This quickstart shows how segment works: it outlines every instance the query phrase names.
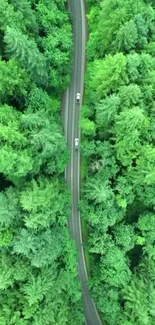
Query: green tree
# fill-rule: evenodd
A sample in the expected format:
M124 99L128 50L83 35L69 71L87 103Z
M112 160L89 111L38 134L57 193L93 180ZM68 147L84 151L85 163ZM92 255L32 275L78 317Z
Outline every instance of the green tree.
M152 213L149 213L141 215L138 221L137 225L141 232L142 236L143 236L145 241L144 244L149 245L149 244L153 245L154 243L154 235L155 215ZM149 248L148 246L148 250L149 252Z
M18 325L67 324L80 325L84 322L81 298L81 288L79 284L77 262L77 251L66 226L69 213L70 198L65 182L61 179L68 160L68 152L62 129L60 113L62 91L68 84L70 78L72 43L72 31L69 16L66 10L66 1L32 0L4 0L0 1L0 140L0 176L1 186L0 201L1 205L0 222L0 325Z
M82 154L85 158L89 157L94 153L95 149L95 144L94 140L90 141L89 142L86 138L85 141L84 139L80 147L80 149Z
M63 89L67 87L70 79L70 73L71 71L69 62L71 62L72 41L71 28L68 15L65 10L65 1L59 2L39 1L39 3L37 6L37 15L40 28L41 32L46 36L40 40L41 46L43 48L44 54L47 60L49 66L51 66L49 82L51 87L55 89Z
M119 176L116 181L116 185L115 189L117 194L116 193L116 198L118 206L122 207L126 207L128 204L132 204L135 198L135 194L134 190L133 185L130 179L126 177L120 176Z
M114 325L116 324L116 322L121 314L122 314L122 309L119 302L120 298L120 295L118 290L114 288L112 289L106 284L107 285L101 283L100 285L93 288L93 292L95 300L97 303L98 309L102 312L105 322L107 322L107 324ZM128 325L133 325L131 324L125 324ZM103 294L104 291L104 296Z
M99 20L97 28L98 31L96 39L96 44L97 43L95 47L96 51L99 50L99 57L102 57L105 53L109 53L111 51L117 51L117 47L115 49L115 43L117 45L116 39L117 35L123 40L124 38L123 44L128 47L135 44L136 39L136 35L138 32L139 42L141 46L145 43L143 37L147 37L147 31L149 27L151 33L152 32L153 12L151 7L143 1L139 0L135 2L134 0L127 1L117 0L119 1L105 0L101 2L101 9L99 17ZM144 23L143 28L141 26L141 19ZM136 15L142 14L142 18L140 17ZM131 22L131 17L133 18L133 22ZM103 37L103 32L104 34L104 40ZM135 32L137 28L137 33ZM130 29L130 34L128 33ZM132 39L130 38L132 34ZM147 14L143 14L146 12Z
M27 96L28 91L30 86L29 85L30 80L27 74L18 64L14 59L11 59L6 62L7 61L0 60L0 81L1 85L0 90L1 102L3 103L12 97L17 99L17 97L20 98L20 96Z
M8 25L9 26L17 28L24 28L24 25L22 21L23 16L22 15L20 12L16 12L14 9L14 6L11 4L9 4L8 0L0 0L0 21L1 31L3 31L3 33L6 29Z
M43 278L42 279L39 275L38 277L31 276L28 282L22 286L21 290L24 294L26 299L27 300L29 305L31 306L37 303L42 300L48 290L52 288L52 280L50 286L48 286L46 285L47 279ZM45 273L46 275L46 270Z
M12 227L15 222L16 225L17 220L20 219L20 213L19 200L16 192L13 187L9 187L5 192L0 192L0 202L1 208L0 221L1 229L6 228L4 227L8 228Z
M36 43L33 39L29 39L27 35L24 34L20 31L10 27L7 27L7 29L5 35L4 40L6 44L6 51L9 57L11 57L17 60L21 65L24 68L30 73L30 75L35 82L39 84L47 86L48 80L48 71L45 57L43 55L39 50Z
M66 219L65 216L69 199L67 191L65 188L64 183L62 183L56 179L49 180L45 179L38 179L38 181L32 180L31 183L26 185L23 189L20 194L20 203L23 210L25 211L24 216L24 220L25 224L28 228L32 228L36 229L40 227L46 227L58 221L62 225L66 223Z
M140 87L136 84L130 84L127 86L121 86L119 90L119 96L122 108L126 108L126 107L130 108L136 105L142 105L142 93Z
M5 105L0 107L0 117L1 121L0 126L0 133L1 137L0 146L0 172L2 173L11 180L15 181L19 178L26 176L28 172L30 172L33 168L33 161L31 156L29 152L26 147L28 143L25 135L21 132L20 125L20 119L21 113L17 112L11 106Z
M149 125L149 120L142 109L141 109L137 107L129 110L129 109L125 111L120 113L116 119L116 124L115 128L116 132L116 144L115 144L117 152L117 156L120 160L123 165L129 165L131 164L133 159L134 159L139 155L141 148L141 144L143 137L147 136L147 133Z
M81 202L79 206L81 213L87 224L88 230L87 244L85 248L90 260L89 266L91 275L90 288L102 318L109 325L153 325L155 321L155 316L153 304L155 295L154 286L155 273L154 268L155 253L154 236L154 150L154 143L155 127L154 123L155 111L154 99L155 80L154 19L155 7L153 1L135 0L103 0L99 2L90 0L88 8L89 36L87 51L88 64L86 80L86 102L83 107L82 118L88 118L96 124L96 133L90 136L86 134L81 145L81 152L85 159L84 180L85 184Z
M132 183L139 199L147 205L150 206L154 205L154 196L153 192L155 179L154 162L155 156L155 150L153 146L148 144L143 146L140 152L139 158L137 159L136 168L129 174L132 180Z
M87 78L87 96L89 96L89 100L93 103L102 99L107 95L111 94L111 92L115 92L119 87L128 81L127 75L126 72L126 57L121 53L117 53L116 55L112 56L113 55L109 55L103 60L95 60L92 64L88 69Z
M135 244L136 238L134 231L134 227L131 225L125 225L121 224L116 226L114 231L115 241L116 245L120 247L124 252L128 252L129 251L133 248Z
M36 112L42 110L49 114L50 118L51 117L56 113L59 111L61 103L60 102L59 98L55 97L53 96L55 95L49 96L47 92L41 88L39 88L35 86L35 87L32 88L27 99L27 103L28 109L29 110L31 111L29 112L38 113Z
M14 280L14 271L13 267L10 262L8 257L4 255L2 255L0 261L0 290L6 290L9 286L13 286Z
M47 112L41 107L40 111L34 112L28 109L26 113L22 115L21 121L22 127L24 131L27 135L29 142L29 147L32 153L34 158L35 168L35 172L37 172L41 166L46 174L60 173L64 171L66 164L68 160L68 154L65 140L60 125L55 120L52 115Z
M116 246L112 246L108 248L105 254L101 259L101 266L100 264L101 271L101 279L102 281L107 283L110 287L121 288L125 287L129 282L131 277L131 272L128 265L127 260L124 253L121 249Z
M136 47L136 45L138 41L138 35L136 25L134 21L132 20L130 20L120 27L116 36L116 39L114 43L114 49L120 51L128 52Z
M34 231L25 229L21 229L14 239L13 248L13 252L16 254L21 254L21 256L24 256L30 260L32 266L39 268L52 264L59 257L60 257L63 251L64 245L64 241L63 237L64 235L64 231L61 227L57 227L51 230L48 227L46 230L42 231ZM51 247L52 249L52 254L51 251Z
M104 99L103 99L98 103L97 103L95 107L96 111L96 118L97 126L98 126L107 130L110 126L111 127L120 109L120 98L114 94L110 96L108 96Z
M149 292L149 288L148 284L143 281L143 279L140 279L137 275L135 278L134 276L130 284L123 288L123 297L125 305L124 310L125 308L125 313L132 322L136 324L148 325L150 324L150 320L151 318L149 314L149 298L148 300Z
M92 136L90 135L95 135L95 123L89 119L87 118L82 118L80 122L80 126L82 130L82 132L84 135L88 135Z
M87 182L87 185L85 189L85 194L87 199L94 201L94 203L101 203L106 204L107 200L113 202L114 200L114 195L111 189L110 188L108 180L106 181L102 179L103 180L95 179L94 180L92 183L91 181Z
M28 31L36 34L38 31L38 26L37 21L34 10L32 10L31 5L32 5L32 1L25 0L21 0L19 3L18 0L10 0L10 1L13 6L16 13L18 13L18 15L22 17L22 21L25 29L28 29ZM11 25L12 27L12 24Z
M3 228L1 228L0 231L0 247L4 247L8 246L11 242L13 238L13 234L11 229Z

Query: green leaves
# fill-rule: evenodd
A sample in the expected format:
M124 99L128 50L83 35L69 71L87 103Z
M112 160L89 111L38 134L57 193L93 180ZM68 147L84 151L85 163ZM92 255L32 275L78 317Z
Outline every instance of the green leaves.
M91 201L91 200L95 202L93 203L102 203L103 205L106 204L107 200L112 201L114 200L114 195L108 183L108 181L102 180L99 183L99 179L94 179L94 182L87 182L87 186L85 189L86 198Z
M14 272L13 268L9 260L8 259L8 258L3 255L0 260L0 290L6 290L9 286L13 286L14 278L13 279Z
M0 172L7 176L8 178L14 182L16 182L18 179L26 176L28 172L32 171L33 166L33 162L27 150L22 150L14 151L14 149L8 146L2 146L4 147L0 148Z
M63 229L56 227L58 228L56 228L52 230L48 229L44 231L36 232L30 230L22 229L20 233L18 234L14 240L14 244L13 249L14 253L23 255L23 256L27 257L30 261L32 266L39 268L52 264L53 262L57 260L57 258L61 256L63 251ZM52 254L51 252L52 249Z
M108 95L112 92L114 92L122 85L129 80L128 79L126 72L126 57L121 53L117 53L117 54L113 56L109 55L104 59L106 60L95 60L91 66L92 67L88 69L87 80L87 93L89 97L89 100L93 103L95 103L95 101L98 101Z
M0 106L0 139L1 137L0 146L0 172L4 174L7 178L15 183L20 179L24 177L29 173L33 174L37 174L42 167L46 174L60 173L64 171L68 158L68 154L64 137L63 137L61 128L53 116L50 111L51 105L55 105L54 111L57 110L58 105L58 101L50 99L46 92L40 91L36 88L30 95L29 104L30 106L25 114L18 113L13 107L6 105ZM33 100L30 98L34 94L35 96ZM38 101L42 94L42 100ZM52 126L52 133L51 130L51 124ZM33 102L37 99L35 103Z
M102 100L97 104L96 105L96 121L98 126L105 129L109 129L107 128L112 125L120 108L120 98L114 94L110 96L109 96Z
M101 260L101 280L107 283L109 286L114 287L124 287L129 281L131 276L131 272L127 264L127 262L123 252L118 248L114 246L110 246L107 250L105 254Z
M95 57L102 58L106 54L110 52L115 53L118 51L130 51L136 47L139 49L143 48L147 42L147 39L149 39L149 32L152 36L153 26L153 8L145 2L140 0L135 3L133 0L127 1L117 0L119 1L104 0L106 1L102 1L97 12L98 13L95 25L92 17L96 14L95 9L94 11L95 6L91 8L88 18L90 22L91 28L91 32L90 39L88 43L88 47L91 60L97 58Z
M48 79L47 72L48 74L46 63L46 61L43 55L39 51L39 50L35 41L30 39L19 31L9 27L7 27L7 28L4 39L6 44L6 50L9 56L10 56L17 60L21 65L24 68L29 72L33 80L38 83L42 85L47 85Z
M43 48L45 57L49 66L51 67L50 74L49 82L51 87L56 89L57 92L63 89L66 89L70 81L70 77L71 67L69 63L73 59L71 58L72 48L72 40L71 27L69 23L69 19L67 14L64 9L65 9L65 3L63 0L61 3L56 1L49 2L45 1L39 1L37 8L37 16L39 24L40 32L46 37L40 38L41 47Z
M149 287L147 283L146 283L141 279L137 277L133 277L133 279L130 284L126 286L123 290L124 297L123 297L125 304L125 312L128 317L128 318L132 320L132 322L136 321L138 325L139 324L145 325L149 325L149 318L150 320L149 311L149 302L148 298L149 292Z
M120 159L122 164L125 165L129 165L131 164L133 159L134 159L139 155L141 148L141 140L143 136L146 136L149 125L149 120L145 115L142 109L138 108L132 108L131 110L127 110L123 112L122 111L116 119L116 145L117 155L118 159Z
M136 84L129 84L128 86L124 86L120 87L119 92L119 96L122 108L130 108L137 105L141 105L142 103L142 93L140 87Z
M69 155L63 133L60 112L62 92L68 85L70 79L72 44L72 29L66 9L66 1L49 0L23 0L19 1L15 0L0 0L0 180L1 184L0 203L1 207L0 212L0 324L20 325L65 324L82 324L84 320L81 299L81 289L79 283L77 265L77 252L74 244L70 239L67 226L67 218L69 214L70 195L62 176L67 163Z
M138 35L136 25L133 20L131 20L122 25L118 31L115 42L114 43L114 48L120 50L118 51L123 51L127 52L131 50L132 49L134 49L137 43L138 39Z
M25 134L22 133L20 129L20 115L22 114L16 112L12 107L6 105L0 107L0 135L1 139L0 144L0 172L7 176L11 180L15 182L17 179L26 176L28 172L32 170L33 166L33 162L30 154L26 147L27 143L28 143Z
M95 135L95 123L87 118L82 118L80 122L80 124L83 134L88 135Z
M27 140L25 136L20 131L20 124L19 122L20 114L13 109L13 107L6 105L0 107L0 138L2 143L7 143L10 145L11 145L15 146L19 148L23 145L27 144Z
M7 26L11 26L17 28L22 28L24 27L22 23L22 18L23 18L20 12L16 12L14 9L13 5L8 3L8 0L0 0L0 22L1 30L4 32L6 30Z
M13 238L13 234L11 230L9 229L2 228L0 231L0 247L4 247L9 245L11 242Z
M155 114L154 98L155 94L155 68L154 19L155 9L152 1L135 0L104 0L102 1L87 1L91 3L88 15L89 29L90 33L87 48L88 66L86 80L86 102L82 110L81 124L83 128L82 154L86 160L84 187L81 205L80 203L81 214L87 223L88 241L86 248L89 252L91 281L91 288L95 301L104 321L109 325L154 325L155 317L152 306L154 299L154 264L155 254L154 235L155 177L154 162L155 126L154 122ZM85 118L95 123L95 133L87 133L86 127L88 122Z
M149 213L141 215L138 221L138 228L140 229L141 233L145 240L146 244L154 244L154 237L155 221L155 215L152 213Z
M35 305L37 303L42 300L47 291L46 284L45 286L46 280L47 279L43 279L40 277L39 276L36 278L32 276L31 277L28 283L25 284L27 285L23 285L22 290L25 296L27 301L28 301L29 306Z
M20 194L20 201L22 209L25 211L24 217L25 225L29 228L37 229L41 227L46 227L56 222L63 224L66 222L66 217L64 220L64 215L66 214L66 210L69 199L67 190L64 188L64 184L58 181L58 179L53 179L49 180L45 179L39 179L38 182L34 180L23 189Z
M11 225L11 228L15 221L15 225L16 224L16 220L18 220L20 213L18 197L17 197L16 193L12 187L11 187L5 192L1 192L0 195L0 204L1 208L0 219L0 224L3 230L3 227L9 228Z
M14 59L11 59L6 62L1 60L0 61L0 84L1 84L0 88L1 102L3 103L11 97L15 97L20 95L27 95L28 84L30 80L26 73L18 64Z
M114 231L115 243L125 252L129 251L133 248L135 244L136 238L134 231L134 227L131 225L125 225L121 224L116 226Z

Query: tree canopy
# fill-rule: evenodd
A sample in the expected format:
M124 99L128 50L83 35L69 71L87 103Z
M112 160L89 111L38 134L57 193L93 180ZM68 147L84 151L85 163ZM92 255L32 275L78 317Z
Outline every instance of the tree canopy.
M63 177L64 172L69 156L62 126L61 115L61 100L63 92L69 84L71 71L72 37L72 29L70 17L66 9L66 0L36 0L0 0L0 203L1 207L0 214L0 325L16 325L71 324L75 325L83 323L82 294L80 283L78 277L77 252L73 241L70 237L67 225L70 208L70 194Z
M82 141L81 150L83 159L84 179L82 190L82 199L80 205L81 214L87 226L86 251L89 259L90 287L103 321L106 325L153 325L155 321L155 315L153 311L155 253L154 242L155 230L154 199L155 179L154 162L155 140L154 115L155 81L154 37L155 9L154 1L115 0L87 0L88 6L89 39L87 46L88 65L86 75L86 94L85 101L81 114Z

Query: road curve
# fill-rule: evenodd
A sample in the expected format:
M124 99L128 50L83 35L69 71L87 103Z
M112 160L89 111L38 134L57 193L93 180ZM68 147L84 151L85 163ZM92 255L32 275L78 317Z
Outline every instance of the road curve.
M74 148L74 139L79 137L79 144L80 142L79 115L83 97L84 83L85 59L86 31L86 24L84 0L68 0L68 5L73 21L74 47L74 59L70 86L64 94L63 105L63 117L65 133L66 138L71 155L69 164L65 171L65 177L70 188L71 189L72 199L71 215L69 221L70 234L75 240L79 255L78 265L79 269L79 276L82 286L84 308L86 324L89 325L103 325L98 314L96 307L88 289L87 282L88 277L86 267L82 242L81 221L78 209L78 204L80 197L80 152ZM81 104L76 104L76 93L81 92Z

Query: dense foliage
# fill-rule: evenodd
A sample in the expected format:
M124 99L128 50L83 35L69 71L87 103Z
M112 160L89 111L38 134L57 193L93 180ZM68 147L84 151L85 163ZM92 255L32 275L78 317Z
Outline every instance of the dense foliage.
M155 6L154 1L144 0L88 0L89 12L88 16L90 32L87 51L88 65L86 80L86 99L81 116L81 125L83 132L83 142L81 150L87 169L82 199L80 206L82 213L88 224L89 238L87 248L89 250L91 266L90 270L91 276L90 286L99 310L105 323L109 325L155 325L154 305L155 301L155 288L154 284L155 274L155 141L155 49Z
M60 118L60 111L62 92L68 84L71 66L72 42L71 24L66 9L66 0L0 0L0 190L0 286L0 325L48 325L82 324L81 291L77 276L76 250L68 234L67 220L70 204L70 197L63 178L63 173L69 156L62 130Z

